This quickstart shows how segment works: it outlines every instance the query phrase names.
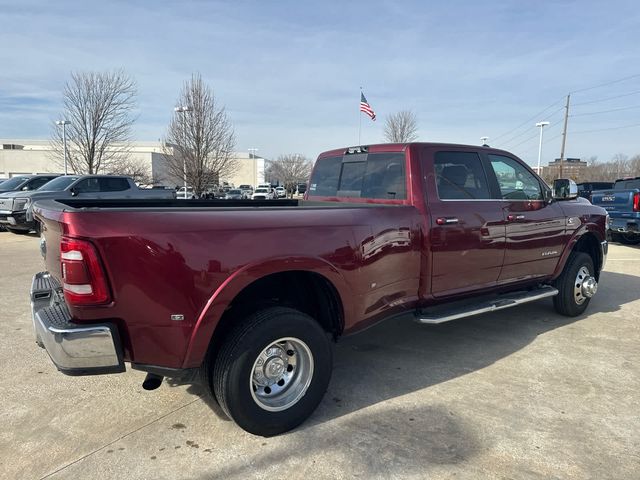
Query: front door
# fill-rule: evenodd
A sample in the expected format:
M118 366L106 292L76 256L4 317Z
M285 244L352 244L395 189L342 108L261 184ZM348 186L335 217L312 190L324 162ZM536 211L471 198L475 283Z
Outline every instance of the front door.
M506 283L551 275L554 271L562 253L565 240L566 221L562 209L558 203L550 203L546 201L545 188L540 181L526 166L516 159L502 155L489 154L488 158L498 184L497 187L501 197L506 227L506 248L503 268L499 277L499 283Z
M452 147L450 151L440 151L427 149L422 156L431 222L427 248L431 253L431 294L435 297L450 295L493 286L497 282L503 262L505 243L505 227L501 203L492 197L485 168L478 152Z

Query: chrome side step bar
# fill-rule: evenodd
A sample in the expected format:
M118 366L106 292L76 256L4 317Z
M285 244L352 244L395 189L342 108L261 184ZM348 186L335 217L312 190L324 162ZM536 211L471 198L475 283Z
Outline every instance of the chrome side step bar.
M509 308L530 302L554 296L559 293L556 288L549 286L545 286L534 290L516 292L503 295L491 300L443 311L435 313L431 312L419 312L416 316L416 322L424 324L437 324L472 316L492 312Z

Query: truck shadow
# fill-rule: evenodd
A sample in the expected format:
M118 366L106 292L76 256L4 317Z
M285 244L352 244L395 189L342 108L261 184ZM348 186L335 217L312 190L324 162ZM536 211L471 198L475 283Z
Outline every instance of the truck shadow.
M356 335L341 339L334 349L334 370L329 388L316 412L302 426L283 436L288 444L297 438L317 445L308 458L317 458L318 453L353 452L353 457L348 460L365 475L385 471L385 462L390 458L413 458L413 463L408 461L409 470L423 468L431 464L460 462L477 453L480 444L471 427L465 425L464 420L454 415L455 405L444 406L435 402L402 406L385 402L480 370L526 347L543 334L585 319L596 313L617 312L623 305L639 299L640 277L604 271L602 275L598 294L593 299L585 315L574 318L561 317L554 310L550 299L508 310L432 326L417 324L408 316L390 319ZM284 448L277 452L264 452L255 456L250 464L234 462L204 478L239 478L258 465L286 464L295 454ZM202 396L220 417L224 418L218 406L204 395L200 386L192 385L188 391ZM372 450L394 449L390 457L370 455ZM359 450L357 438L362 439L363 450Z
M430 469L445 465L455 465L466 461L488 446L473 433L473 428L443 405L405 407L384 407L374 412L366 412L349 418L334 427L318 428L304 431L298 430L263 443L249 458L245 455L231 455L226 463L217 465L208 472L196 478L200 480L253 478L271 471L284 472L288 474L275 474L275 478L337 478L336 465L350 477L375 478L398 478L398 471L404 476L417 476L422 479Z

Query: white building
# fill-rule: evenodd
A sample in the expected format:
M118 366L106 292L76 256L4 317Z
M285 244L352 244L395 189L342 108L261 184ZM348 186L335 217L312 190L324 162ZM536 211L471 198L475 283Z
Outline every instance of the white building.
M63 173L63 159L57 157L48 140L34 140L6 139L0 141L0 178L6 178L18 175L44 173ZM161 142L131 142L130 159L142 165L151 175L155 184L173 186L182 184L181 180L171 179L168 172L166 159ZM237 152L235 155L238 162L238 168L235 174L222 180L234 185L247 184L254 186L264 181L264 159L245 152ZM70 169L68 173L73 173Z

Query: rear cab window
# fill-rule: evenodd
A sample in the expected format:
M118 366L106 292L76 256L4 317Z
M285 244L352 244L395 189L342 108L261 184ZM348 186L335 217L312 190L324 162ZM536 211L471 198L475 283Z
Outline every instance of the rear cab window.
M406 183L406 158L404 152L375 152L369 153L348 154L318 158L309 183L309 197L327 197L356 198L376 200L403 200L407 198Z
M475 152L449 151L437 151L434 157L434 169L438 198L442 200L466 200L491 199L491 194L488 185L487 178L479 155Z

